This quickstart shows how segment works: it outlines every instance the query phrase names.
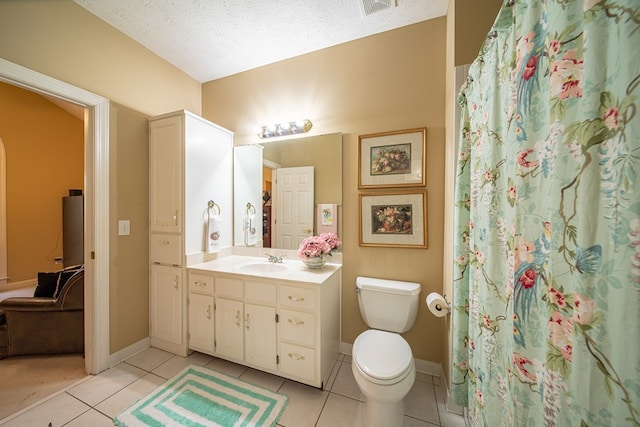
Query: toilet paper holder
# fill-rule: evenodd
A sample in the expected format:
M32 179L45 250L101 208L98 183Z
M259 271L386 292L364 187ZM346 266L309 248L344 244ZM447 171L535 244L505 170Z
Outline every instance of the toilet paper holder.
M437 317L443 317L447 315L451 312L451 305L446 295L443 296L436 292L432 292L427 296L426 301L427 307L431 313Z
M442 307L440 304L436 304L436 308L438 311L445 310L448 312L446 313L450 313L451 309L451 305L449 300L448 299L446 293L445 295L444 293L443 298L446 304L446 306Z

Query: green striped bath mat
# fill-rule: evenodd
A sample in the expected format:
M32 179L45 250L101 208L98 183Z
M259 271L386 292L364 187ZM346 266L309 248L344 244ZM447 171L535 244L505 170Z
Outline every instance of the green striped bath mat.
M204 367L191 365L146 396L115 418L115 425L125 427L164 426L274 426L287 405L288 397L253 385Z

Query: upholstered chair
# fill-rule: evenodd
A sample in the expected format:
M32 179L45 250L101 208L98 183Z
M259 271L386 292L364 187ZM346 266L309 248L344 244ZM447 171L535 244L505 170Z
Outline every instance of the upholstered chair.
M8 298L0 302L0 317L4 316L4 320L0 318L0 341L0 357L20 355L71 353L84 353L84 268L74 273L60 288L53 297L18 297Z

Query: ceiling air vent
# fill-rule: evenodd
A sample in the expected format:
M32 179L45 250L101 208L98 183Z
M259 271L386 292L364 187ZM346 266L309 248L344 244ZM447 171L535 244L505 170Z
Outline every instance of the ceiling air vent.
M369 15L375 12L385 9L390 8L394 0L362 0L364 8L365 15Z

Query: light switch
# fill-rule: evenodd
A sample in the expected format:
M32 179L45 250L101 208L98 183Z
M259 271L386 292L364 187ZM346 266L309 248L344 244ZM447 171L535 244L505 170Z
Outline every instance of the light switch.
M130 235L130 220L119 220L118 225L118 235L122 236L126 235Z

